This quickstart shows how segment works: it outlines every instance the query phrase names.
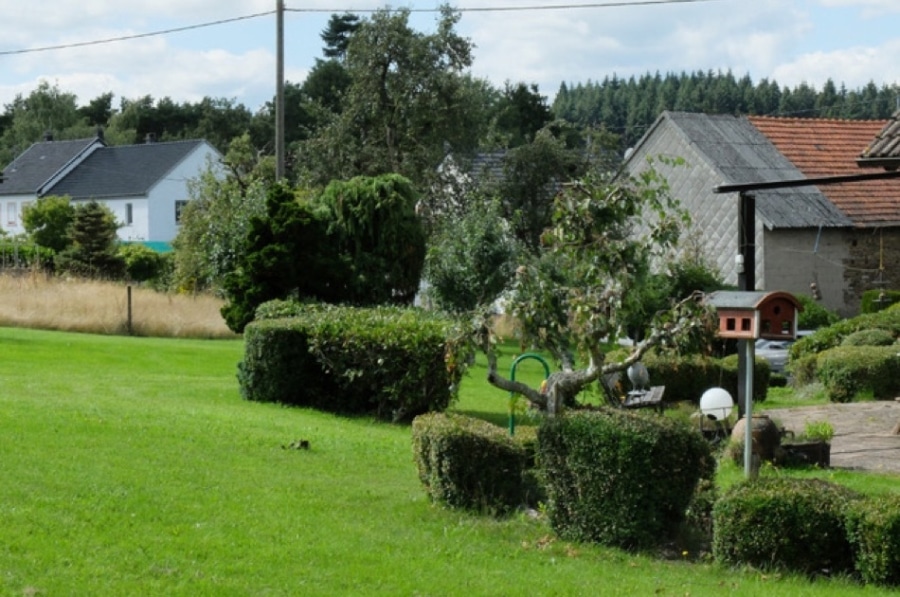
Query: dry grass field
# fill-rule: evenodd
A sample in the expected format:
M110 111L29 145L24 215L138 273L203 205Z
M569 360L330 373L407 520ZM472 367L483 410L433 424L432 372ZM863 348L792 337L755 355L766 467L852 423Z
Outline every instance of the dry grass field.
M131 286L131 326L129 331L129 287L123 283L68 279L29 272L22 274L0 274L0 326L90 333L183 338L233 338L237 336L226 327L219 311L223 303L221 299L207 295L184 295L168 294L137 286Z

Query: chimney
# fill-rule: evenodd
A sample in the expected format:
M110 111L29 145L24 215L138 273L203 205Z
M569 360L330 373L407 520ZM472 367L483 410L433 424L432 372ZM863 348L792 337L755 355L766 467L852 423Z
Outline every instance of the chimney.
M156 137L155 133L150 132L146 134L145 139L145 143L147 144L151 144L156 143Z
M102 126L97 126L96 131L96 135L97 139L101 141L105 141L104 132Z
M54 140L53 133L52 131L48 129L44 133L43 140L46 142L51 142Z

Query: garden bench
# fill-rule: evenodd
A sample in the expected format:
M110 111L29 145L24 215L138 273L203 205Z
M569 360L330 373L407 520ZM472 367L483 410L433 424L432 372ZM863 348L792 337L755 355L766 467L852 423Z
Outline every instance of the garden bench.
M654 408L661 413L663 410L663 397L666 386L653 386L645 391L637 391L629 392L622 403L622 406L629 409Z

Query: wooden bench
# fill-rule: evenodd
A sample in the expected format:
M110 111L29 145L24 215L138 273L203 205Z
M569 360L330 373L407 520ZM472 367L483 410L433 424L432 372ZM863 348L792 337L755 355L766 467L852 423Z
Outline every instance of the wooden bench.
M664 405L663 398L665 386L654 386L646 391L639 391L631 392L627 395L622 403L623 407L628 409L655 408L658 412L662 413Z

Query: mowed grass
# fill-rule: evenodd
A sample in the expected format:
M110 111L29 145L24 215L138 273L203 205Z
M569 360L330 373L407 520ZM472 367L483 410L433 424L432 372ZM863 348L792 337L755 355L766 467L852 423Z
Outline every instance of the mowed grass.
M179 340L119 337L0 328L0 594L5 595L822 595L880 594L842 580L809 580L776 574L726 570L709 563L671 561L555 539L545 520L521 514L503 520L438 508L429 503L418 481L412 459L409 427L243 401L234 374L244 346L240 340ZM476 375L464 381L460 410L504 415L507 397L473 389L484 384L476 366ZM298 438L309 441L309 451L283 448Z

